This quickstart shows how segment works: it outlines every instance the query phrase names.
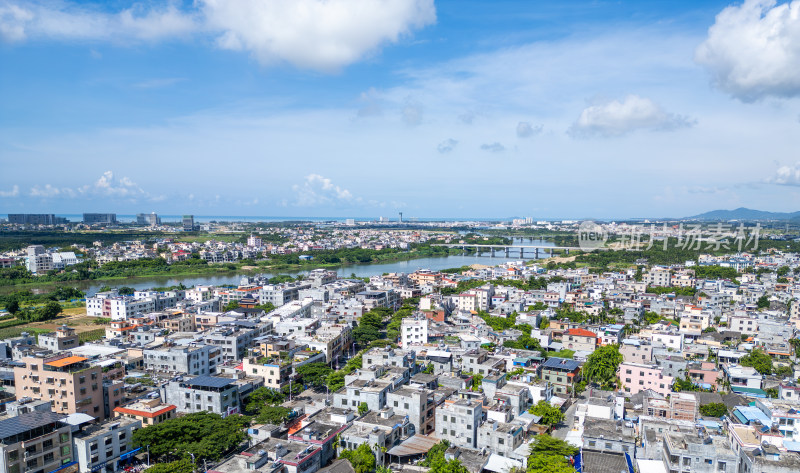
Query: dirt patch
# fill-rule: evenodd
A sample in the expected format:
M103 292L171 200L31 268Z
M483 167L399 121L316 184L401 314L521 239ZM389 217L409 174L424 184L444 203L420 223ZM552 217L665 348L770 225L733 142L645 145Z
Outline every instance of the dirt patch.
M241 269L244 270L255 270L260 268L257 266L242 266Z
M551 262L558 264L565 263L573 262L576 258L576 256L570 256L566 257L553 257L541 260L536 260L535 263L544 264Z
M76 330L76 333L82 333L107 327L107 324L98 325L93 322L97 319L94 317L85 316L85 309L84 310L84 314L61 316L55 320L44 322L37 322L25 325L24 327L31 326L29 327L40 329L55 330L65 324Z

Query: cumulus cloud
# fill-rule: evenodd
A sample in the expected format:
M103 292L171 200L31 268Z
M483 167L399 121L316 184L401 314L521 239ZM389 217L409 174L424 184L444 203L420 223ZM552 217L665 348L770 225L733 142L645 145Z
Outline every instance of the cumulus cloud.
M113 171L105 171L95 182L75 188L54 186L50 184L32 186L28 195L32 197L47 198L98 198L102 197L109 198L126 199L134 201L139 200L144 200L152 202L157 202L165 200L165 195L153 195L140 187L128 177L115 178Z
M493 142L495 143L485 144L481 145L481 150L497 153L504 152L505 148L502 144L498 142Z
M458 143L455 139L450 138L440 143L437 147L438 152L443 154L451 152L455 148Z
M385 43L394 43L413 30L435 23L437 14L432 0L201 0L201 8L211 29L223 32L216 41L220 48L249 51L263 64L286 62L299 67L327 71L333 71L359 60Z
M578 119L567 132L574 137L605 136L620 136L638 130L649 130L662 131L678 129L692 126L694 122L686 117L668 113L651 100L635 95L629 95L622 101L614 100L591 106L583 110Z
M0 190L0 197L15 197L19 196L19 187L18 185L14 185L11 190L6 191L2 190Z
M63 1L41 1L21 2L12 0L0 7L0 39L9 42L16 42L31 38L39 39L120 41L139 40L158 40L171 37L186 35L198 30L198 24L194 15L182 11L170 3L161 7L148 8L138 4L131 8L123 10L118 13L107 13L75 3Z
M395 43L412 31L436 23L436 13L433 0L198 0L191 5L180 7L178 2L172 1L160 6L147 6L137 3L131 8L109 13L73 0L6 0L0 7L0 41L19 42L29 38L41 39L125 42L136 41L151 41L202 34L211 35L219 48L251 52L261 64L288 63L298 67L333 72L359 60L386 44Z
M528 122L519 122L516 129L516 133L519 138L524 138L531 137L537 135L542 132L543 126L541 125L533 126Z
M768 96L789 97L800 95L800 7L800 0L796 0L778 5L775 0L747 0L742 4L727 7L718 14L715 22L709 29L707 38L697 49L695 55L696 62L706 67L711 74L713 83L720 89L745 102L751 102Z
M317 174L309 174L305 179L302 184L292 186L292 190L295 192L296 196L295 206L304 207L308 207L324 205L337 205L342 203L362 200L354 197L350 191L339 186L333 184L332 180ZM285 201L283 205L287 205Z
M800 186L800 162L798 162L793 165L780 166L776 171L775 175L767 180L768 183L790 186Z

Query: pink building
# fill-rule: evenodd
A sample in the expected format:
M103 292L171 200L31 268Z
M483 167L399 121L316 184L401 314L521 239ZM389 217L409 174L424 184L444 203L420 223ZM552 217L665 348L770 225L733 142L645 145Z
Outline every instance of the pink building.
M717 383L722 379L722 373L718 370L713 362L702 362L690 367L688 374L694 383L698 384L709 385L712 389L716 390L718 386Z
M671 391L671 387L674 381L673 377L663 375L661 368L655 365L651 365L627 362L620 364L618 371L618 375L626 392L635 394L643 390L650 389L664 396L668 396Z

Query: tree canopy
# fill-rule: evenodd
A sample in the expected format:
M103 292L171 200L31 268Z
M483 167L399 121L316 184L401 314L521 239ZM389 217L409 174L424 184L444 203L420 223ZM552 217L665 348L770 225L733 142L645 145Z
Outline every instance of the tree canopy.
M243 442L246 437L243 428L248 418L234 415L223 418L218 414L206 412L197 412L181 417L168 420L162 423L145 427L134 432L133 437L135 444L141 446L148 445L151 457L159 461L165 461L182 458L189 452L193 453L197 462L203 459L217 460Z
M585 380L597 383L604 387L608 387L614 383L618 367L623 360L623 357L619 351L618 345L608 345L597 348L588 358L583 368L582 374Z
M702 415L710 417L721 417L727 414L728 411L726 405L722 403L710 403L699 406L699 410Z
M317 387L325 386L328 376L334 371L324 363L307 363L296 368L297 375L301 378L303 383L310 386Z
M564 420L564 413L558 408L553 406L544 400L540 400L536 405L532 406L529 410L530 413L541 417L541 425L554 425Z
M762 375L771 374L773 369L772 358L766 353L760 349L756 348L746 355L741 358L740 363L743 366L752 367Z
M571 465L567 458L577 454L578 449L564 441L546 434L536 436L530 447L531 454L528 459L527 469L527 473L574 473L575 469Z
M376 459L368 443L363 443L353 450L343 450L338 457L348 460L350 462L356 473L368 473L375 469Z

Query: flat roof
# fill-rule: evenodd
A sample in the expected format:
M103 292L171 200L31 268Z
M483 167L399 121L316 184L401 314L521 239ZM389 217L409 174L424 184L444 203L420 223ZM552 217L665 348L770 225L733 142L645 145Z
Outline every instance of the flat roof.
M189 380L185 382L192 386L208 387L213 388L222 388L231 384L233 384L233 380L230 378L226 378L207 376L199 376Z
M440 441L438 438L430 436L421 435L417 434L389 450L387 453L391 455L404 456L414 455L427 453L430 449Z
M63 414L54 413L45 411L46 412L33 412L23 414L0 421L0 442L6 439L33 429L57 422L63 418Z
M45 364L49 366L56 367L62 367L81 362L89 360L87 358L79 356L70 356L61 359L46 363Z

